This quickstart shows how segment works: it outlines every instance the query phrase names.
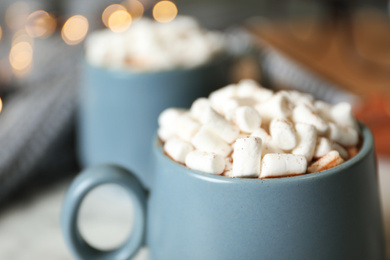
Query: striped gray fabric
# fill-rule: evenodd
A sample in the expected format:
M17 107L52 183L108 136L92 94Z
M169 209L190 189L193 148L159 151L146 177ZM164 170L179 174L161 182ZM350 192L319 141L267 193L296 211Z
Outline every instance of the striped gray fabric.
M23 182L37 173L36 169L41 162L50 163L47 159L52 158L50 149L52 144L69 135L64 135L65 131L69 133L72 126L76 103L76 96L79 77L79 58L81 51L80 47L65 46L58 34L35 44L34 49L34 62L32 74L20 83L18 88L4 102L3 110L0 116L0 201L6 198L10 193L18 188ZM73 156L63 152L60 156ZM57 152L61 153L61 147Z

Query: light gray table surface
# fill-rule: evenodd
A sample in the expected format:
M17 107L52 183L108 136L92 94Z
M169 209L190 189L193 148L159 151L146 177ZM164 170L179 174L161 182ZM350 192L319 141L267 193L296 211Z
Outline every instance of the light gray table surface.
M62 203L66 190L72 179L68 178L45 188L12 204L0 213L0 259L19 260L62 260L73 259L64 242L60 227L60 215ZM107 185L96 189L87 197L81 209L79 221L82 233L93 245L107 249L112 248L120 244L131 229L132 210L130 202L123 190L118 189L114 186ZM387 251L390 252L390 158L379 158L379 178L383 211L385 232L387 240ZM143 247L134 259L140 260L148 259L148 249ZM390 259L389 253L387 259Z

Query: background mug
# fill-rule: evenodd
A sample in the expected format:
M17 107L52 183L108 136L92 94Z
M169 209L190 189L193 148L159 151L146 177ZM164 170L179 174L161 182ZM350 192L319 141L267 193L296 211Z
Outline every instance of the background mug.
M80 259L129 259L145 241L149 249L150 260L189 260L210 259L214 260L261 259L285 259L300 260L304 259L345 260L367 259L371 260L384 259L384 241L377 180L376 164L372 135L368 128L362 127L364 141L362 148L356 156L341 165L322 172L286 178L264 179L249 179L231 178L213 175L191 170L173 161L164 154L161 143L156 141L153 148L155 157L155 174L148 200L140 183L131 173L122 168L114 166L100 166L88 169L76 178L67 193L63 207L62 220L62 228L68 245L75 256ZM95 187L104 183L115 183L125 188L133 200L135 213L134 230L126 243L116 250L105 252L93 248L84 241L77 227L77 216L80 204L86 194Z
M196 98L206 96L212 91L226 84L227 73L230 61L225 57L221 57L205 65L188 69L178 69L169 71L133 73L129 71L110 70L93 66L85 62L83 70L83 81L80 87L80 97L78 119L78 154L83 167L104 163L112 163L123 166L132 171L138 176L145 187L150 188L151 175L150 162L151 148L150 144L157 127L157 119L162 110L169 107L189 107Z

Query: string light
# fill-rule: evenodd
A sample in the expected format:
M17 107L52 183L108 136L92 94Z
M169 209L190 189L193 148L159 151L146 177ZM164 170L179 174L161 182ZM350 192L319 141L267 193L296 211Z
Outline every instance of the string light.
M123 32L128 29L132 22L132 18L130 14L127 11L123 10L119 10L114 12L109 16L108 22L108 26L113 32L117 32L118 33Z
M102 14L102 21L104 25L108 28L109 28L109 23L108 25L109 17L115 12L121 10L126 11L126 9L123 5L117 4L112 4L105 8Z
M63 26L61 33L62 38L65 42L66 44L70 45L74 45L78 44L84 40L88 31L89 25L87 18L81 15L74 15L67 20Z
M178 11L176 6L173 2L169 1L159 1L153 8L153 16L155 20L161 23L167 23L173 20L177 15Z
M29 42L25 41L22 41L15 43L11 48L9 56L9 60L10 64L16 75L21 76L25 75L26 74L30 71L33 57L33 48L31 44Z
M137 21L138 20L143 16L144 10L145 9L143 4L140 1L136 0L128 0L122 3L124 5L131 16L133 21Z
M24 27L29 13L29 7L27 3L25 2L15 2L7 8L5 15L5 21L8 28L14 31L16 31Z
M47 37L53 33L55 31L57 23L55 18L45 11L41 10L39 10L32 13L27 17L26 28L26 32L32 37L38 37L43 38Z

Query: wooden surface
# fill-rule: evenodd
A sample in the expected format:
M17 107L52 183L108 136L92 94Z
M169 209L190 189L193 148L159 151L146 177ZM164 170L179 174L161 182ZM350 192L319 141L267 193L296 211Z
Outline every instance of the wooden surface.
M373 132L375 137L377 152L381 154L390 155L390 20L376 13L366 11L358 13L350 20L340 22L322 21L309 18L300 20L256 22L248 25L249 31L257 38L260 45L274 49L291 60L298 65L322 79L359 96L362 101L360 106L355 107L357 118L369 126Z
M287 21L253 23L247 27L262 43L279 51L310 71L362 97L369 95L375 92L383 92L390 96L390 21L374 13L357 14L349 25L347 22L341 23L334 23L312 19L307 19Z

